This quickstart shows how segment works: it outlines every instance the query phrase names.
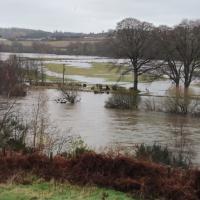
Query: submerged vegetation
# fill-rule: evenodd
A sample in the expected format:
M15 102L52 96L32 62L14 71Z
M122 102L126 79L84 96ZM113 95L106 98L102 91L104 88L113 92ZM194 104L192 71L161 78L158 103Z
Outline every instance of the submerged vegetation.
M145 98L143 102L142 108L147 111L159 112L163 112L172 114L177 115L182 115L186 116L188 115L194 117L199 117L200 115L200 100L199 96L194 94L192 89L189 89L186 91L180 88L179 89L175 88L171 88L167 91L166 92L166 96L165 96L158 98L153 97Z
M105 106L106 108L119 109L137 109L139 104L140 98L140 97L138 93L139 92L129 91L125 89L120 89L122 90L118 90L112 93L112 96L108 98L109 99L105 102Z
M80 97L79 93L80 87L78 84L71 82L73 83L67 84L63 84L60 89L62 93L63 99L61 102L62 103L66 102L65 101L70 103L73 104L74 104L80 101L81 100Z

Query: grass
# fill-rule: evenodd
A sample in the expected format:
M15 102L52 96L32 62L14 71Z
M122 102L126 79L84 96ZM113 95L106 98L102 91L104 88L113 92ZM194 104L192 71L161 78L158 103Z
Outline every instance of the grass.
M46 76L46 81L54 82L55 83L61 82L64 80L62 78L53 76ZM65 81L67 81L72 82L73 80L65 77Z
M12 184L8 185L2 184L4 185L0 185L0 200L74 200L127 200L133 200L133 198L129 197L127 194L120 192L112 190L94 187L85 187L73 186L69 184L59 184L43 182L41 183L35 183L31 185L18 185Z
M71 66L66 66L65 74L68 75L77 75L89 77L94 77L103 78L107 80L105 81L112 81L114 82L118 80L120 76L117 68L113 68L113 64L109 63L97 63L93 62L91 68L82 68ZM46 66L48 69L49 70L58 73L62 73L63 69L63 65L59 64L46 64ZM125 82L131 82L133 81L132 74L130 73L121 78L120 81ZM150 82L152 78L146 75L141 75L139 81L142 82Z

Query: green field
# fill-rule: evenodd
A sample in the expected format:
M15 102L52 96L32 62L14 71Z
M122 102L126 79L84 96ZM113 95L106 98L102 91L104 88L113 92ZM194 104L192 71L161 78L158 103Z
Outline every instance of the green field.
M49 183L43 182L45 183L37 183L30 185L0 185L0 200L132 200L134 199L124 193L118 192L113 190L105 189L94 187L83 187L73 186L69 184L61 184Z
M118 70L118 68L114 68L113 64L109 63L92 63L92 67L88 68L83 68L71 66L66 66L65 69L65 74L68 75L77 75L89 77L94 77L103 78L107 80L105 81L112 81L114 82L119 80L125 82L131 82L133 81L132 74L130 73L120 78L120 73ZM46 64L45 67L47 67L48 70L58 73L62 73L63 71L63 65L61 64ZM150 82L151 80L151 78L145 75L142 76L141 75L139 81L142 82Z

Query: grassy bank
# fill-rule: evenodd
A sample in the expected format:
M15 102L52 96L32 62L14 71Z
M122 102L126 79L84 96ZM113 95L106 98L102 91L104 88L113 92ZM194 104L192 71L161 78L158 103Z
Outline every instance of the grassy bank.
M52 182L42 182L40 183L34 183L29 185L11 184L1 184L0 187L0 200L55 200L104 200L102 199L109 200L134 200L126 194L121 192L119 192L112 190L94 187L83 187L75 186L68 184L56 184Z
M128 193L134 197L142 197L146 199L197 200L200 196L200 172L197 170L186 170L178 168L173 168L150 162L145 162L141 160L137 160L129 157L119 156L114 157L110 155L98 154L91 152L70 158L66 158L62 156L57 156L52 158L39 154L33 154L23 155L17 154L10 156L10 152L7 156L0 156L0 182L5 183L12 182L24 185L10 186L2 185L0 191L0 199L4 200L7 198L9 200L18 195L17 193L24 194L22 195L29 194L38 195L42 194L53 195L45 199L61 199L70 194L72 199L74 196L81 199L107 199L105 198L101 198L102 193L106 193L105 197L110 196L110 199L118 199L122 194L123 199L131 199L123 193L117 193L112 189L119 191ZM53 183L58 190L51 189L52 184L48 183L37 183L33 184L33 179L27 179L27 174L33 174L34 177L38 177L47 182L55 180L57 184ZM87 187L89 185L94 185L103 188L111 188L109 189L103 189ZM62 185L61 183L67 182L74 185L79 185L79 187L75 186ZM8 198L10 194L11 195L10 199ZM37 198L32 198L32 200Z
M89 77L94 77L103 78L108 81L114 81L112 82L118 81L120 76L117 68L113 68L113 64L109 63L92 63L92 66L89 68L83 68L72 66L66 66L65 73L67 75L77 75ZM63 71L63 65L61 64L46 64L47 69L53 72L60 73L64 72ZM120 78L122 79L119 79L124 82L129 82L129 83L133 81L132 74L130 73ZM152 81L152 78L146 75L141 75L139 81L142 82L148 82Z

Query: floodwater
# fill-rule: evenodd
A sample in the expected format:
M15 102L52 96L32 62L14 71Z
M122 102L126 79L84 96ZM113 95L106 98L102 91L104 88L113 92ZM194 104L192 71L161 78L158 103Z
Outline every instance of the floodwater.
M47 54L27 53L7 53L1 52L0 54L0 58L4 60L5 60L11 55L15 55L19 57L33 58L38 59L42 59L47 62L49 63L68 64L75 67L81 67L86 68L91 67L91 63L95 62L100 63L127 63L127 60L125 59L116 59L104 57L92 56L85 56L69 55L65 55Z
M52 127L57 127L61 134L80 135L89 146L98 150L100 148L121 146L128 149L133 148L134 145L143 143L148 144L152 144L155 142L173 146L177 141L180 134L181 126L182 128L185 139L196 155L193 161L200 164L200 122L199 118L187 117L156 112L152 112L138 111L107 109L104 107L105 103L109 96L105 94L95 95L92 93L80 93L81 98L81 102L74 105L66 104L59 104L54 100L61 95L57 90L47 89L40 91L29 91L27 96L18 100L17 106L19 110L25 117L25 119L29 119L33 105L37 101L39 93L47 97L47 116ZM19 54L17 56L33 58L43 58L47 60L47 62L56 62L64 64L69 64L79 67L90 67L92 62L127 62L122 60L118 61L107 58L84 56L69 56L42 54ZM165 95L172 83L168 80L156 81L150 83L140 83L139 88L142 92L151 94L152 95ZM114 84L111 82L107 82L103 79L93 77L71 76L72 79L88 83L96 84L97 83ZM200 93L200 87L192 86L193 93L199 95ZM6 59L11 53L1 53L1 59ZM119 82L119 84L127 87L131 87L131 84ZM60 76L62 75L54 73L53 76Z
M116 59L103 57L91 56L85 56L63 55L47 54L25 53L0 53L0 59L4 60L6 59L11 55L16 55L20 57L42 59L47 63L53 63L64 64L76 67L83 68L88 68L92 66L92 63L96 62L101 63L123 63L127 64L129 60L123 59ZM138 85L138 89L143 93L148 93L152 95L165 95L166 91L169 89L172 84L171 81L167 80L159 80L161 81L156 81L149 83L141 83ZM107 81L103 78L95 77L89 77L77 75L65 75L65 78L68 78L73 80L82 82L90 84L103 84L112 85L117 84L124 87L129 88L133 86L133 84L132 83L122 82L111 82ZM59 77L57 78L62 78L62 74L56 73L57 72L52 72L46 69L45 72L48 76ZM193 91L194 94L199 95L200 93L200 87L196 87L194 83L191 87Z
M122 148L129 149L134 147L134 145L143 143L148 144L153 144L154 142L158 142L164 145L175 145L182 126L185 139L187 140L189 145L196 154L194 161L200 164L200 127L198 118L192 118L156 112L135 111L125 110L106 109L104 105L109 96L105 94L97 95L90 93L80 93L81 101L75 105L67 104L62 104L56 103L55 99L61 95L57 90L49 89L39 91L30 91L27 96L18 100L18 107L21 113L22 113L27 117L30 113L31 108L37 101L39 93L40 93L47 97L47 113L51 125L58 128L59 132L64 135L68 134L73 135L80 135L89 146L97 150L107 147L116 147L120 146Z

